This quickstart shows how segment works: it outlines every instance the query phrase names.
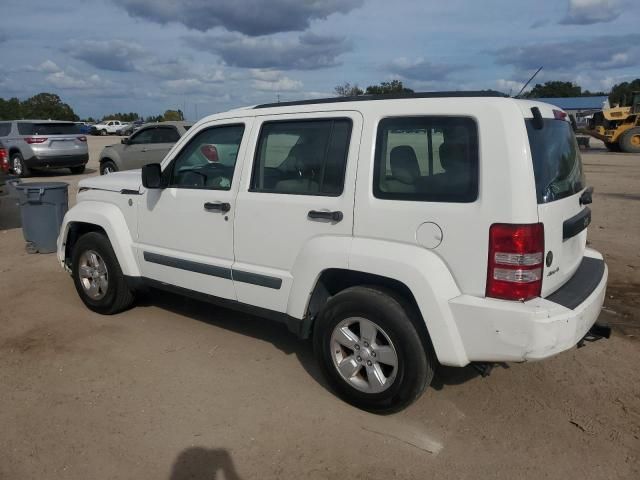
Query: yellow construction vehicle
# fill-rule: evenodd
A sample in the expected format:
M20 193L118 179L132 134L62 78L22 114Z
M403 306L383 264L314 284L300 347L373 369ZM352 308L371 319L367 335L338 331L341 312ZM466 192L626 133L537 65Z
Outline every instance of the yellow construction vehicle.
M581 132L603 141L607 149L611 151L620 151L628 153L640 153L640 92L633 92L632 97L632 105L624 107L613 107L594 114L592 120L589 121L589 128L581 131Z

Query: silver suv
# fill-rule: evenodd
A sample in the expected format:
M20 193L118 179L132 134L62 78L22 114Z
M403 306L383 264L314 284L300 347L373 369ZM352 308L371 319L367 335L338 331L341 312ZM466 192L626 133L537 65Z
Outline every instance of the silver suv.
M29 176L32 169L69 168L73 174L82 174L89 159L86 136L81 133L78 126L72 122L45 120L18 120L12 121L0 122L0 139L8 151L10 167L14 174L24 177Z

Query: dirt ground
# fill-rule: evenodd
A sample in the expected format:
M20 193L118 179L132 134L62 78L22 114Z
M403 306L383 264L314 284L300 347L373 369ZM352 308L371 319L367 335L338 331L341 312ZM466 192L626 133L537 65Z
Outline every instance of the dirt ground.
M153 294L136 308L111 318L94 314L81 305L70 278L58 267L54 255L27 255L10 200L0 199L0 478L123 479L248 479L253 478L450 479L640 479L640 155L611 154L596 148L583 156L589 184L595 186L590 244L605 253L610 270L610 285L603 317L616 327L613 337L538 363L516 364L495 368L488 378L480 378L473 368L442 368L424 396L404 412L385 417L368 414L344 404L331 393L317 371L308 343L300 342L282 326L257 318L164 294ZM97 154L103 145L115 139L92 137L89 175L97 175ZM73 198L78 178L64 174L42 176L71 182Z

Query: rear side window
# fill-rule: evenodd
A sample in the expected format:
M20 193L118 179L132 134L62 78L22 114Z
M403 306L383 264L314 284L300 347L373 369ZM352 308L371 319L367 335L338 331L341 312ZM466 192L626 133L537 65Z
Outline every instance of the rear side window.
M374 168L374 194L377 198L397 200L447 202L474 202L478 197L478 135L475 121L467 117L450 117L426 116L424 117L398 117L383 119L378 128Z
M262 127L258 144L251 184L251 191L288 194L339 196L343 192L345 171L350 140L352 124L349 119L325 119L321 120L266 122Z
M0 136L7 136L10 134L11 128L11 124L6 122L2 123L0 123Z
M542 204L570 196L584 189L585 182L581 157L575 136L570 124L564 120L548 119L543 119L543 128L537 130L533 125L533 119L525 120L533 162L537 199L538 203Z
M42 123L30 123L18 122L18 130L21 135L72 135L81 133L78 125L71 123L56 123L52 122Z

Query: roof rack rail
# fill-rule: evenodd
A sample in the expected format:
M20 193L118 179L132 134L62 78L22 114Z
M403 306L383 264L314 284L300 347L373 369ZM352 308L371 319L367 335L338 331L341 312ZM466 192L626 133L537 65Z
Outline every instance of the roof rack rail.
M401 99L427 98L464 97L495 97L508 98L508 95L494 90L483 90L479 91L453 91L404 93L379 95L367 95L325 98L295 101L269 103L257 105L253 109L290 106L335 103L368 101Z

